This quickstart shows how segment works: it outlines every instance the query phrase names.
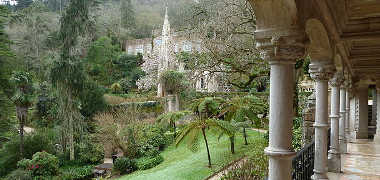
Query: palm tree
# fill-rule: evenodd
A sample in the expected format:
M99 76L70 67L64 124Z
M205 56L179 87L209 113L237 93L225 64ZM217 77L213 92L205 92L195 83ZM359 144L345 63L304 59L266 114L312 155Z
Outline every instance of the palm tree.
M20 154L22 158L23 156L24 146L24 125L27 119L28 111L29 107L32 106L33 102L33 94L34 90L33 86L32 77L29 73L25 72L15 72L10 79L13 84L15 88L15 92L12 98L11 99L14 104L15 104L16 108L17 118L18 118L20 127L19 126L20 136Z
M224 120L229 121L237 128L243 128L243 136L245 141L245 145L248 145L247 138L246 130L249 126L249 122L255 122L256 126L258 126L258 122L259 118L258 119L257 114L264 113L265 109L265 106L261 99L251 95L248 96L240 97L235 97L223 105L221 112L218 116L219 117L224 117Z
M198 150L199 144L199 142L198 144L200 132L202 134L206 148L208 157L208 167L212 168L211 167L211 160L209 148L206 134L206 130L211 129L215 129L221 131L226 134L232 136L233 132L233 128L229 123L225 121L221 121L213 118L207 119L201 119L197 118L197 119L188 124L177 138L175 143L177 147L181 142L183 142L185 138L185 137L189 137L188 142L188 148L194 152Z
M169 112L165 114L160 115L157 119L158 124L159 123L163 123L171 125L173 127L174 135L174 139L176 136L176 122L183 118L185 116L191 113L190 111L178 111L174 112Z
M222 98L205 97L207 98L202 98L194 101L191 106L192 111L198 116L195 120L188 124L177 138L175 143L177 147L183 140L184 142L185 137L189 137L188 141L188 145L189 149L193 151L197 151L199 146L198 142L200 133L202 133L207 152L208 158L208 167L211 167L211 160L209 148L206 133L207 130L213 129L218 130L225 134L227 134L232 137L234 133L234 128L227 122L218 120L214 118L220 111L220 105L223 100Z

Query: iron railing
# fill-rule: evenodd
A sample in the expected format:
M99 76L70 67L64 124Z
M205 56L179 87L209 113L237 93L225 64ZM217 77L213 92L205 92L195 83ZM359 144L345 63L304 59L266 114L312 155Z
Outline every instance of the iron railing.
M315 151L315 141L314 139L311 143L305 146L299 151L297 153L295 158L293 158L292 163L292 179L295 180L311 180L311 178L313 174L314 167ZM330 150L331 142L330 140L331 134L330 128L328 131L327 150Z
M311 176L313 175L314 163L315 143L314 139L311 143L305 146L299 151L297 152L296 156L292 161L292 179L295 180L311 180Z

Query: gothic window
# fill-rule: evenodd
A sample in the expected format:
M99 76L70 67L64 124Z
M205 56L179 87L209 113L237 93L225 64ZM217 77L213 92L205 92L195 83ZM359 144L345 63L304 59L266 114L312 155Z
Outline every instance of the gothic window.
M205 87L205 82L203 77L200 78L201 89L204 89Z

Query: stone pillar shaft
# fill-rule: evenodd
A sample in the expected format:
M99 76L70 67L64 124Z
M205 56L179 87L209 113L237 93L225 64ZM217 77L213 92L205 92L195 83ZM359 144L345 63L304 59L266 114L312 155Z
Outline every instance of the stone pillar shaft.
M346 141L349 141L350 139L350 94L348 90L348 87L346 90L346 107L345 111L346 109L345 118L345 133Z
M314 124L315 128L315 158L314 171L315 179L327 179L327 142L328 134L327 136L328 120L328 81L317 81L316 86L316 123Z
M345 134L346 128L346 90L343 86L340 90L340 110L339 129L339 147L340 153L347 153L347 143Z
M374 141L375 143L380 144L380 105L378 105L377 106L377 124L376 133L374 137ZM380 83L377 83L377 87L376 85L377 91L377 103L379 104L380 102Z
M295 153L292 148L292 142L293 108L294 63L277 61L270 61L271 72L270 81L270 98L269 143L269 147L265 148L265 152L269 157L269 180L290 180L291 178L292 157L294 157Z
M362 85L358 87L359 108L359 118L358 129L356 133L356 139L367 139L368 137L368 85Z
M328 161L328 170L331 172L339 173L340 171L340 163L339 142L339 122L340 94L340 85L337 79L334 76L334 78L330 83L331 87L332 85L331 92L331 112L330 116L331 120L331 133L330 140L331 144L329 152Z
M375 87L374 89L372 89L373 102L372 105L372 118L370 124L372 126L376 126L377 122L376 124L377 118L377 91Z
M315 65L313 61L310 65L310 72L311 76L316 82L316 115L314 127L315 127L315 149L314 172L313 179L316 180L328 179L327 175L328 165L327 149L328 131L328 86L328 82L332 75L334 70L334 66L330 64L324 64L317 62Z

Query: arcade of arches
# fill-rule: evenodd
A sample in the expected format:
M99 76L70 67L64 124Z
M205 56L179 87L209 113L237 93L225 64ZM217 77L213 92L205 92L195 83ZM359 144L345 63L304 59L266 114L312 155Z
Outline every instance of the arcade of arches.
M355 142L371 137L371 126L374 130L374 140L365 140L364 145L370 147L380 143L380 106L373 110L377 116L378 122L376 127L376 122L368 122L368 112L369 86L377 90L374 102L380 101L380 0L248 0L254 9L257 27L255 34L257 45L270 63L271 68L270 87L270 130L269 147L264 151L269 157L269 180L286 180L291 179L291 160L296 153L291 149L293 104L294 65L297 59L307 56L311 58L310 72L315 84L315 120L313 124L315 143L314 179L328 179L328 172L340 173L344 169L343 158L347 153L356 147ZM328 134L329 128L331 133L331 148L327 153ZM375 169L377 167L369 167L368 171ZM329 85L331 89L330 97L328 93ZM375 108L376 103L372 103ZM376 116L372 116L374 121Z

